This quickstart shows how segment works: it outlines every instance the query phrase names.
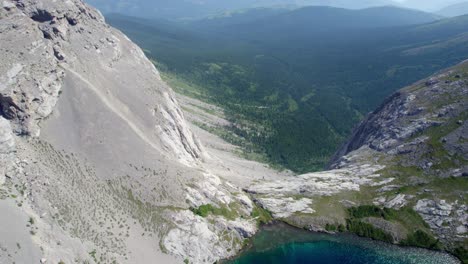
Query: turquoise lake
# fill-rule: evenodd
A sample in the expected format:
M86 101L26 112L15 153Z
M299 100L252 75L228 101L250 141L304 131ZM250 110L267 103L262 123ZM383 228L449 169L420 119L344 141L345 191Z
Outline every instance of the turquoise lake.
M377 264L450 264L461 263L454 257L445 253L416 248L406 248L358 237L351 235L333 235L314 233L290 227L283 224L275 224L275 225L263 227L261 231L255 236L252 242L252 246L237 258L226 262L230 264L301 264L309 263L314 264L364 264L368 263Z

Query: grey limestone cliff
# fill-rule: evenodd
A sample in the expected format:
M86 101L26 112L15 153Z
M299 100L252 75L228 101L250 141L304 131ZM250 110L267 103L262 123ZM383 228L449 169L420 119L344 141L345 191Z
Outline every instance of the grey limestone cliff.
M228 183L221 169L213 174L207 161L213 159L204 149L186 121L173 92L161 79L157 70L140 49L119 31L108 26L99 12L79 0L56 1L52 0L5 0L0 3L0 205L1 214L0 221L0 262L43 263L73 262L106 263L145 263L155 260L166 263L180 262L187 258L192 263L210 263L233 255L241 249L244 239L256 232L257 223L250 215L253 208L252 202L240 189ZM224 208L228 215L216 214L203 217L194 213L196 208L208 204L216 208Z

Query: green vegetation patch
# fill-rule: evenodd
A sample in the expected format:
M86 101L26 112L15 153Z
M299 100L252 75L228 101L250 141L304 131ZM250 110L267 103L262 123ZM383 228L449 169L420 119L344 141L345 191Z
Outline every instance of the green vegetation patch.
M236 219L239 215L237 211L234 207L235 207L235 204L230 204L229 207L224 205L219 207L214 206L210 204L204 204L206 205L202 205L197 208L190 208L190 209L193 213L202 217L206 217L210 215L222 216L228 219L232 220Z
M89 254L95 262L99 262L97 260L96 253L97 255L97 251L94 249L93 251L89 252Z
M399 223L410 232L404 240L400 241L400 245L434 249L442 249L442 244L430 234L430 228L420 215L410 207L404 207L399 210L388 208L382 208L372 205L362 205L364 206L354 207L348 209L349 217L347 220L347 228L349 231L358 235L388 242L394 242L392 236L384 231L375 227L370 224L362 222L361 219L369 217L374 217L383 219L395 223Z
M429 129L425 134L430 138L428 143L431 148L431 151L428 155L433 159L437 160L439 162L433 167L436 169L440 169L445 170L456 167L461 166L459 165L468 162L461 157L450 155L444 147L442 142L442 138L450 133L459 127L458 120L466 120L468 116L468 112L466 111L455 119L451 120L442 126L434 127Z
M442 249L442 247L438 239L436 239L431 235L421 230L418 230L414 232L409 234L405 240L401 241L401 244L407 246L412 246L424 248L435 249Z
M393 243L393 239L391 235L384 231L378 228L377 228L370 224L362 222L363 221L352 219L347 219L346 224L347 229L351 232L358 235L359 236L371 238L377 240L379 240L390 243Z
M414 228L428 229L429 227L419 214L410 207L404 207L399 210L388 208L381 208L377 206L371 205L364 205L362 206L349 208L348 212L351 219L360 219L368 217L374 217L381 218L388 221L393 222L397 222L401 224L409 230L414 230Z
M240 214L238 208L239 205L235 203L231 203L229 206L223 205L219 207L211 204L206 204L202 205L197 208L189 208L193 213L202 217L207 217L211 215L217 216L221 216L225 218L230 220L234 220L239 217L243 218L248 216ZM259 225L268 223L272 221L273 217L269 211L258 206L255 206L251 212L250 216L256 220Z
M190 209L193 213L202 217L207 217L210 213L214 212L215 208L215 207L210 204L205 204L207 205L201 205L200 207L196 208L192 208Z
M424 172L422 169L416 166L404 166L396 164L392 165L390 165L383 169L377 172L379 174L383 176L384 177L391 178L389 177L404 179L405 181L408 177L417 176L423 176Z
M393 212L395 210L387 208L382 209L379 207L371 205L364 205L362 206L349 208L348 211L350 215L350 217L355 218L376 217L383 218L387 220Z
M452 253L460 259L464 264L468 263L468 251L465 247L461 246L456 248L455 248Z
M258 224L266 224L270 222L273 218L270 212L258 206L255 206L252 211L251 213L251 217L255 218Z
M398 189L387 192L387 195L402 194L407 194L416 196L419 199L433 199L436 197L440 199L444 199L450 202L454 202L458 200L467 204L468 198L465 193L468 188L468 178L464 177L453 177L441 178L430 172L426 173L420 168L415 166L408 166L408 167L396 164L392 164L377 173L381 174L384 178L395 178L397 179L392 183L403 186ZM409 180L411 177L421 179L421 181L410 185ZM429 192L425 190L431 190ZM361 198L359 201L363 201Z
M349 218L346 221L346 228L348 231L363 237L368 237L377 240L393 243L393 237L388 233L379 228L377 228L370 224L365 222L361 221L362 218L373 217L383 218L385 219L394 218L394 214L393 210L382 209L376 206L370 205L365 205L357 207L352 207L348 209Z

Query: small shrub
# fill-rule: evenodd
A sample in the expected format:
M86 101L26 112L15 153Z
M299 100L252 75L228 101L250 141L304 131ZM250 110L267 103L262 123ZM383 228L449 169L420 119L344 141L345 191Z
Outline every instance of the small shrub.
M255 206L252 211L251 213L251 217L256 218L258 224L265 224L269 223L272 219L271 213L261 207Z
M387 242L389 243L393 243L393 237L389 234L382 230L373 226L370 224L362 222L363 221L347 219L347 229L351 232L356 234L359 236L366 237Z
M461 246L457 248L453 251L453 254L459 258L462 262L463 263L468 263L468 250L465 248Z
M372 205L364 205L362 206L349 208L348 211L351 217L353 218L357 218L374 217L383 218L386 220L394 220L398 215L398 211L394 209L388 208L382 208Z
M238 215L235 209L233 209L234 205L232 204L229 206L232 208L230 208L226 206L216 207L210 204L206 204L196 208L190 208L190 209L193 213L202 217L206 217L211 214L225 217L227 219L235 219L239 216Z
M341 233L346 231L346 227L342 224L341 223L338 227L338 232L342 232Z
M440 246L439 240L436 239L431 235L423 231L419 230L418 230L413 233L409 234L406 239L401 242L402 245L419 247L433 249L441 249L441 244Z
M248 238L244 238L246 239L243 239L242 243L242 247L245 248L250 244L250 240Z
M393 209L389 208L382 208L372 205L363 205L365 206L353 207L348 209L350 219L359 219L369 217L375 217L384 219L388 221L397 222L401 223L404 226L411 230L414 230L420 228L429 228L428 224L424 220L419 214L410 207L404 207L398 210Z
M90 252L89 251L89 255L92 257L95 262L97 262L96 254L97 252L98 251L94 250Z
M214 207L210 204L205 204L207 205L201 205L200 207L196 208L190 208L190 209L193 213L202 217L207 217L210 213L214 211Z
M325 227L326 230L331 232L335 232L337 229L336 225L332 224L328 224L328 222Z

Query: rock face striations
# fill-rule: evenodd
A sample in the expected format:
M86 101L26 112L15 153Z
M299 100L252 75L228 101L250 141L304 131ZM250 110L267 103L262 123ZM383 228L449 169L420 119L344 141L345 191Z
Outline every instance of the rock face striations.
M86 89L124 121L129 122L133 131L155 148L172 150L179 159L189 162L201 158L202 152L200 146L183 121L182 115L175 102L172 91L162 82L156 69L145 57L140 49L119 32L106 25L102 16L95 10L78 1L3 1L1 33L2 51L2 83L0 87L1 112L3 117L11 121L14 132L18 135L29 135L37 138L40 133L40 123L52 113L67 82L71 80ZM145 135L147 129L155 131ZM136 113L142 116L135 117Z
M48 263L83 263L147 263L159 260L163 263L180 262L187 258L191 263L209 263L234 255L242 246L244 239L256 232L257 222L250 215L255 206L243 192L227 182L211 172L204 161L210 159L186 122L172 91L161 79L159 73L139 48L120 32L108 26L100 13L79 0L56 1L52 0L5 0L0 3L0 205L1 214L0 221L0 262L38 263L42 259ZM209 216L202 212L204 208L211 208Z
M364 146L368 147L379 152L393 155L414 153L413 157L407 164L415 165L428 170L430 166L423 166L431 163L435 165L442 161L433 156L428 158L422 156L432 151L426 144L430 132L439 128L445 128L447 133L439 142L442 148L448 152L449 156L457 156L468 158L468 146L464 141L468 132L468 125L465 121L468 107L466 77L464 77L467 61L449 71L434 76L407 88L401 90L389 98L376 110L372 113L356 128L351 137L341 148L332 159L330 168L336 168L341 157ZM461 163L455 168L460 171L454 174L468 173L466 164Z

